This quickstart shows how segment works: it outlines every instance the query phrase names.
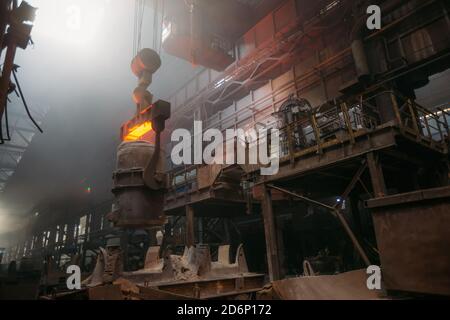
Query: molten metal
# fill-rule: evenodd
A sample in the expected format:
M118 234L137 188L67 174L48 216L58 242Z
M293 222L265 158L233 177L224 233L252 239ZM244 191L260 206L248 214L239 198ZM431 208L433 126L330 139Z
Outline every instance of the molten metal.
M148 121L145 122L139 125L132 127L124 137L123 140L126 141L136 141L154 129L153 128L152 122Z

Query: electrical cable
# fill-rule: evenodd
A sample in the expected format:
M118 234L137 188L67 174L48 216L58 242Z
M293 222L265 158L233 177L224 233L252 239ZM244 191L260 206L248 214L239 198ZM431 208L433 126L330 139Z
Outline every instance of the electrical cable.
M158 31L158 14L159 0L154 0L154 7L153 28L153 48L156 52L158 49L158 42L159 38Z
M146 5L146 0L136 0L135 5L135 16L134 18L135 22L134 27L133 44L134 54L136 55L142 48L142 35L143 27ZM159 20L158 13L160 8L159 0L152 0L154 14L153 19L153 24L152 47L153 49L160 54L162 47L162 32L164 21L165 5L163 0L161 6L162 14L162 18L160 22Z
M165 2L166 1L162 0L161 9L162 12L161 17L162 15L161 22L161 33L160 31L161 38L160 38L158 50L158 54L161 55L162 47L162 41L163 43L162 34L164 29L165 11Z
M133 59L136 54L136 50L137 36L137 20L138 4L138 0L135 0L134 17L134 21L133 38Z
M3 145L5 142L3 136L3 130L2 119L0 119L0 145Z
M142 31L143 19L145 8L145 0L135 0L135 9L133 39L133 59L137 54L141 48L142 38Z
M13 70L13 76L19 92L20 94L21 99L23 103L28 116L35 126L39 131L39 132L43 133L43 131L39 125L32 116L30 111L23 93L19 82L16 74L17 65Z
M190 14L190 43L191 53L190 51L191 57L191 62L194 66L196 63L196 51L194 45L194 34L195 30L194 23L194 14L195 4L194 0L192 0L190 4L189 10ZM185 1L185 3L187 3L186 0Z
M4 144L6 140L7 141L11 141L10 131L9 127L8 108L8 97L7 100L5 102L5 106L4 111L5 119L6 135L6 139L3 135L3 123L1 118L0 120L0 145Z
M8 110L8 102L6 102L5 105L4 113L5 115L5 119L6 135L6 139L3 140L5 141L11 141L11 139L9 127Z
M138 52L141 50L142 46L142 32L143 24L145 9L145 0L142 0L140 4L139 13L139 18L138 37L138 46L137 50Z

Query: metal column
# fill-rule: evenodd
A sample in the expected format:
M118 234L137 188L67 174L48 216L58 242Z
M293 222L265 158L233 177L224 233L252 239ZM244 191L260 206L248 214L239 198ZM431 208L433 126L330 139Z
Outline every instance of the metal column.
M273 281L280 280L281 276L278 245L277 236L277 232L275 224L275 219L273 210L272 195L270 189L264 184L262 188L264 193L262 204L262 211L264 223L264 227L266 244L267 260L269 272L270 280Z
M186 238L186 246L189 248L195 245L194 223L194 210L192 206L187 204L186 209L186 228L185 232Z
M379 198L387 196L387 190L385 182L382 168L381 164L377 155L372 152L367 155L368 165L375 198Z

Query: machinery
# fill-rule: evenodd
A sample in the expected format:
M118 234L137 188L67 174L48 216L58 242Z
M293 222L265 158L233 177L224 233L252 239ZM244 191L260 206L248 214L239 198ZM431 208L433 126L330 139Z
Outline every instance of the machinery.
M69 296L86 294L91 299L101 299L114 297L142 299L157 299L161 294L163 297L210 298L233 296L259 291L264 285L264 275L249 273L242 245L236 249L235 262L231 262L230 246L220 246L217 261L213 262L209 246L203 245L186 247L182 256L176 255L170 249L158 246L150 247L147 251L144 270L132 272L124 272L124 263L126 252L121 247L120 238L110 238L105 248L101 248L93 273L83 282L84 288L81 292L73 293ZM166 221L164 213L164 194L169 180L164 169L164 155L161 149L161 134L165 127L165 122L170 116L170 104L163 101L152 102L153 96L147 89L152 81L152 75L161 67L161 61L157 53L150 49L142 49L132 63L132 70L139 80L139 84L133 94L137 107L137 112L134 118L123 125L121 130L123 143L118 147L117 168L113 175L114 183L113 192L116 198L116 204L109 217L116 227L123 229L149 229L165 225ZM64 293L60 298L67 297Z
M346 131L347 121L349 126L354 131L364 128L370 128L371 125L369 119L363 113L360 105L356 104L347 110L339 106L337 102L329 102L317 107L313 107L311 103L305 99L290 95L286 101L281 106L279 111L274 114L278 119L278 126L282 131L280 139L280 143L282 147L281 154L286 156L291 149L297 151L308 148L317 143L318 138L325 141L341 136Z
M114 183L113 191L117 200L117 208L110 214L109 218L117 227L126 228L147 228L163 225L165 220L164 213L164 191L167 184L167 180L164 174L164 157L161 147L161 134L165 127L165 122L170 116L170 104L160 100L153 104L153 95L147 90L152 81L152 75L161 67L161 61L159 55L151 49L142 49L132 63L132 70L139 80L139 84L133 95L137 108L136 116L122 126L121 130L123 143L118 147L117 170L113 175ZM141 139L147 135L148 141Z
M204 67L183 87L178 89L169 100L176 110L172 114L169 102L156 101L148 89L162 62L157 52L143 48L133 60L131 68L139 81L133 94L136 110L135 116L121 127L122 142L117 151L117 165L113 177L113 192L116 200L109 218L118 230L99 228L92 223L87 239L99 239L93 254L98 254L94 270L84 281L82 290L56 293L51 299L196 299L253 297L255 292L280 299L379 299L381 294L413 294L449 296L449 164L450 106L430 102L428 107L417 97L417 90L429 82L437 83L437 75L450 67L448 27L449 1L379 0L383 15L382 30L366 30L368 1L296 0L261 1L185 0L167 0L161 45L167 53ZM161 134L179 128L192 128L193 121L203 121L208 128L249 130L261 126L268 128L279 125L281 145L278 174L262 177L259 166L229 165L174 166L167 172ZM385 292L367 290L366 266L381 266ZM164 240L134 241L124 238L136 230L143 234L164 229ZM135 268L125 267L134 243L140 259ZM104 233L117 232L104 244ZM52 226L45 225L39 232L48 232ZM269 278L269 289L260 291ZM236 14L226 14L225 6ZM108 211L98 211L96 218ZM259 7L251 3L266 3Z
M288 153L287 144L292 142L296 148L306 147L310 141L307 140L312 137L307 132L307 127L301 125L299 121L304 120L309 121L314 108L311 106L310 102L305 99L300 99L292 95L282 105L276 114L279 119L279 127L282 128L293 125L291 135L283 133L281 137L281 143L284 147L282 151L283 155ZM312 129L309 124L309 129Z
M198 64L219 71L223 71L234 61L232 44L224 37L210 30L215 21L208 19L211 7L221 6L220 1L201 1L191 0L186 2L186 5L181 8L172 8L174 4L170 3L169 8L169 12L164 25L162 45L166 52L195 64Z
M26 49L31 41L31 32L33 28L33 22L35 19L37 9L29 5L27 2L23 1L18 6L18 1L2 0L0 3L0 57L5 48L6 50L4 61L2 65L2 69L0 81L0 144L10 140L7 108L8 98L9 94L14 93L21 97L27 111L27 113L31 120L42 133L42 131L31 115L24 97L19 83L17 77L16 72L19 67L14 63L16 55L17 48ZM5 115L5 119L6 129L2 128L2 120ZM6 137L3 136L3 130L6 130ZM13 75L15 83L10 80Z

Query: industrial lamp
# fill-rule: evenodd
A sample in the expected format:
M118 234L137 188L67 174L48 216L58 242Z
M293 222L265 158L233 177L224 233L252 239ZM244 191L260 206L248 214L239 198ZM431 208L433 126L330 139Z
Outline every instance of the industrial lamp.
M10 27L8 31L7 38L13 38L14 40L9 41L14 41L17 46L22 49L26 49L30 40L31 32L33 28L33 23L36 17L37 8L30 6L27 2L23 1L20 6L13 10L10 15Z

